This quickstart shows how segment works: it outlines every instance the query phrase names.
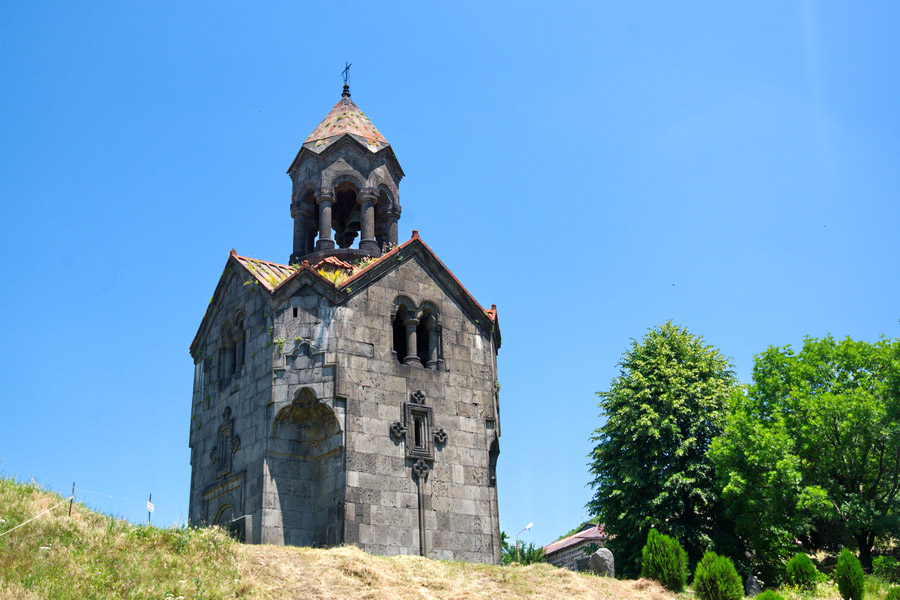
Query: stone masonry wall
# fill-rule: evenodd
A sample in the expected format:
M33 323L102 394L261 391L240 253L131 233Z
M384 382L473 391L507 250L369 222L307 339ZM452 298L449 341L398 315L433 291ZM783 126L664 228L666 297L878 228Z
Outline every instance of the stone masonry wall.
M194 394L194 417L190 435L192 472L190 518L194 524L214 521L225 506L230 519L251 515L240 522L248 542L324 546L353 542L369 552L386 555L419 554L419 499L404 441L391 436L391 423L404 420L403 406L418 389L433 412L432 430L441 428L448 434L446 444L436 445L423 491L427 556L432 558L497 563L501 559L496 487L490 462L498 433L495 352L491 335L481 328L415 255L336 305L308 285L276 307L265 290L231 276L219 301L205 344ZM419 305L426 301L436 308L441 329L440 363L437 369L401 364L392 351L391 309L400 295ZM224 382L219 381L221 328L239 312L244 314L245 348L243 369ZM222 411L231 407L232 437L240 439L226 473L213 457L228 422Z
M436 448L433 467L425 484L426 544L430 558L496 563L499 559L499 526L496 509L496 488L491 481L489 450L496 434L494 352L490 337L481 331L417 261L410 259L339 306L322 305L322 298L306 287L301 298L293 298L316 322L293 317L293 306L276 313L276 336L291 340L298 336L311 341L288 348L285 363L285 376L275 381L275 406L280 406L305 386L315 388L317 397L333 405L335 414L343 417L346 445L346 495L343 509L344 539L378 555L419 554L417 489L403 442L390 436L390 424L403 418L403 405L414 391L421 390L434 414L433 429L442 428L449 434L447 444ZM402 294L417 303L428 301L437 306L442 332L442 365L438 370L400 364L392 352L391 310L396 298ZM309 367L316 358L323 367L331 363L337 376L334 382Z
M234 523L234 528L250 542L260 542L260 534L263 482L263 458L266 452L266 434L268 426L264 406L271 395L273 347L269 330L270 317L266 292L258 286L246 285L232 271L219 304L209 307L214 311L212 325L199 359L194 388L190 437L192 469L189 520L194 525L213 523L223 507L230 506L230 517L222 515L228 520L251 515ZM223 326L241 312L244 316L244 358L242 367L224 381L220 376L224 358L221 350ZM213 450L218 446L225 408L230 408L232 422L231 443L239 439L239 444L231 454L231 467L224 473L213 459Z

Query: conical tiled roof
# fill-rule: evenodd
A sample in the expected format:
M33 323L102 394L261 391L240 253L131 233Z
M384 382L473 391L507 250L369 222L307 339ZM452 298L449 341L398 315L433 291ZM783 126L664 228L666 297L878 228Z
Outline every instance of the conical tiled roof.
M388 142L350 98L349 94L340 100L304 142L303 146L317 153L321 151L344 134L349 134L375 152L388 145Z

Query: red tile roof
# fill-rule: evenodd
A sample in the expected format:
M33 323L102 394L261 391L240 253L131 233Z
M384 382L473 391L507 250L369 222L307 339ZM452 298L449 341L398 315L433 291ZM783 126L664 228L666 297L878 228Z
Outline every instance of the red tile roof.
M237 255L233 248L230 255L246 268L262 284L271 292L280 286L298 272L309 269L318 276L317 269L320 265L329 264L343 268L353 268L350 264L333 257L327 257L311 268L307 260L300 265L285 265ZM421 239L417 230L413 230L411 238L367 265L336 286L337 287L346 287L378 264L387 259L398 255L414 242L419 242L446 271L464 293L476 306L480 306L474 298L456 277ZM496 322L497 318L497 309L495 304L489 309L480 308L490 320Z
M598 542L607 539L607 535L605 532L602 524L595 524L588 528L585 528L572 535L552 543L544 547L545 553L548 555L573 546L591 542Z
M232 248L231 255L262 283L270 292L276 288L293 274L300 269L295 266L283 265L271 262L237 255L236 251Z
M389 144L386 140L365 115L348 97L343 97L334 107L304 142L303 146L318 152L342 135L349 134L367 146L371 151L375 152Z
M351 269L354 267L349 263L332 256L329 256L315 264L312 268L317 269L326 265L327 265L342 269Z

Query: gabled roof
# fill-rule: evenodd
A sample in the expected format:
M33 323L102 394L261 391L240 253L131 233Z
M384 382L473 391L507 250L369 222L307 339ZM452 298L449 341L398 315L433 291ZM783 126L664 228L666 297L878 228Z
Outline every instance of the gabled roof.
M373 153L390 144L349 97L342 97L340 100L303 143L303 147L318 153L340 137L346 134L350 135L362 143Z
M290 276L298 270L297 265L285 265L237 255L236 251L232 249L230 256L243 266L270 292L274 290Z
M499 349L501 341L496 304L489 309L484 309L418 235L414 229L412 238L383 255L338 284L334 283L318 273L317 268L329 259L322 260L313 267L306 261L299 265L285 265L242 256L232 250L210 303L214 305L222 294L230 275L229 265L237 265L254 278L245 282L256 281L267 291L271 302L277 305L303 285L312 285L338 305L365 289L367 285L415 256L419 256L426 267L430 267L451 295L483 330L493 336ZM205 337L206 325L211 316L208 310L191 345L192 355L200 340Z
M603 541L607 539L607 535L602 524L585 524L581 529L574 534L552 543L544 547L545 552L547 555L578 545L586 543Z

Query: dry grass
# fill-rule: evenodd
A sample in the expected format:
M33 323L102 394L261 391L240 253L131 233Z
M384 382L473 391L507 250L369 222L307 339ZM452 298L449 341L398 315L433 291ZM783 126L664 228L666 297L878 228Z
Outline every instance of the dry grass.
M545 564L503 567L431 560L414 556L382 557L369 555L355 547L343 547L326 550L264 546L240 546L239 550L242 581L251 583L252 598L267 599L297 598L312 599L349 598L371 600L462 600L476 598L490 598L494 600L510 600L522 598L569 599L647 599L652 600L675 599L674 595L667 593L655 582L647 580L623 581L574 573Z
M408 556L387 558L369 555L352 546L326 550L242 545L232 541L221 530L138 526L100 514L76 503L70 519L65 505L0 539L0 600L151 598L162 600L215 599L362 599L377 600L490 598L496 600L525 598L634 599L675 599L652 580L620 581L573 573L544 564L521 567L505 567L436 561ZM0 531L5 531L63 500L35 486L0 478Z

